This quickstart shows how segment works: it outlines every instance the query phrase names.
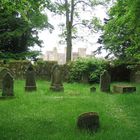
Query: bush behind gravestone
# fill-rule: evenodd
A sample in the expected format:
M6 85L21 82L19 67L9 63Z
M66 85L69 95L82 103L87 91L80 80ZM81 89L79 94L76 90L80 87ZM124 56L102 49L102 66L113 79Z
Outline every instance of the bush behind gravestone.
M68 72L69 76L68 81L72 82L76 81L74 82L80 82L83 78L83 77L87 76L89 82L99 82L100 78L101 71L102 73L106 68L106 71L109 67L109 62L104 59L98 58L80 58L75 61L73 61L67 64L69 68L69 74Z

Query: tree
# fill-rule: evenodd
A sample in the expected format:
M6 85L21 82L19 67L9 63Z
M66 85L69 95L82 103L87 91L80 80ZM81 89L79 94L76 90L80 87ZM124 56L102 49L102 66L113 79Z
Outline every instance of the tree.
M90 10L91 12L95 11L93 9L94 6L101 4L106 4L104 3L110 1L108 0L75 0L66 0L62 1L60 0L56 0L55 3L56 11L57 13L65 15L66 23L65 29L63 35L66 39L67 48L66 57L66 62L71 61L72 44L72 40L75 38L76 38L77 29L76 26L78 25L82 25L83 27L87 27L89 29L93 32L95 32L96 31L94 27L95 27L94 24L98 25L99 27L99 23L96 17L89 17L89 19L85 19L81 18L81 12L86 12L86 10Z
M107 19L105 19L105 24L103 27L103 33L100 39L99 38L99 43L103 44L99 49L98 47L98 51L102 49L108 50L109 52L108 56L110 56L112 54L117 58L124 61L139 61L140 59L140 42L139 38L140 32L140 19L138 15L140 14L140 2L139 0L135 0L131 1L132 0L127 0L121 1L123 0L117 0L115 4L110 8L109 13L109 18Z
M41 42L39 39L38 34L38 30L41 29L48 27L47 28L51 27L49 23L48 24L47 16L43 14L42 15L43 6L45 7L47 3L46 3L42 1L37 2L33 2L30 0L26 1L22 1L18 3L16 2L18 1L13 1L13 3L9 1L2 1L1 5L0 6L0 19L1 17L0 26L0 52L1 50L0 56L2 59L5 58L9 58L10 55L12 57L10 58L18 59L20 58L25 60L26 56L29 57L30 47L33 47L35 43L36 44L41 47ZM33 56L35 56L36 52L35 53L31 52L30 54ZM19 55L18 56L19 53L23 53ZM22 7L23 4L24 10ZM17 54L15 55L11 55L13 54ZM12 54L8 54L11 53L13 53Z

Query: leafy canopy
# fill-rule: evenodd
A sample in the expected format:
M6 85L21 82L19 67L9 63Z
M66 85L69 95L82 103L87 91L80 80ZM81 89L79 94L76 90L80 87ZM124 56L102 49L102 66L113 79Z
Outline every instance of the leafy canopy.
M130 61L139 61L140 59L140 42L139 38L140 34L140 1L138 0L117 0L114 5L110 8L109 13L109 19L105 19L105 23L106 23L103 28L103 34L99 40L99 44L100 43L104 45L97 49L99 50L104 49L105 49L109 51L109 55L112 54L121 60Z

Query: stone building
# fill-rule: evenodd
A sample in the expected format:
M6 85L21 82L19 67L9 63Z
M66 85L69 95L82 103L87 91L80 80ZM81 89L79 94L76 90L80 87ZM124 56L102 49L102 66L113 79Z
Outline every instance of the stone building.
M66 47L63 52L59 52L56 47L51 51L46 51L46 52L43 57L44 60L49 61L58 61L58 64L65 64L66 62ZM86 48L78 48L78 52L72 52L72 59L73 61L80 57L88 57L92 55L87 55L86 52Z

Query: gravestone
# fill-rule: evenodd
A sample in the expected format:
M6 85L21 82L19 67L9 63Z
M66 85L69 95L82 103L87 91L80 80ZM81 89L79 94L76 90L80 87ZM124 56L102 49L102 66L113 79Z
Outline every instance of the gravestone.
M63 91L64 90L62 80L62 73L59 65L57 64L55 64L52 68L51 82L51 86L50 89L54 91Z
M136 87L127 85L114 85L113 88L113 92L116 93L132 93L136 91Z
M95 87L91 87L90 90L91 93L95 93L96 92L96 88Z
M80 130L83 129L81 130L86 130L92 132L97 132L97 131L100 126L99 117L98 113L94 112L86 112L88 113L84 113L79 116L77 122L77 126Z
M26 76L26 80L25 87L25 91L36 91L37 87L36 86L35 73L34 69L32 65L29 65L28 69L27 67Z
M4 76L2 82L2 96L13 96L14 94L14 81L12 76L8 71Z
M3 78L7 73L8 71L9 73L9 69L2 67L0 69L0 89L2 89L2 84Z
M108 72L106 71L104 71L102 75L100 77L100 90L103 92L110 92L110 88L111 78Z
M87 73L86 72L82 74L81 81L83 83L88 83L89 81L89 77Z
M138 72L135 72L135 81L136 83L140 83L140 71L136 71Z

